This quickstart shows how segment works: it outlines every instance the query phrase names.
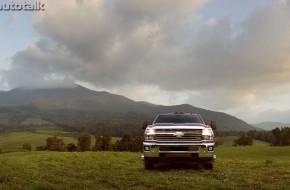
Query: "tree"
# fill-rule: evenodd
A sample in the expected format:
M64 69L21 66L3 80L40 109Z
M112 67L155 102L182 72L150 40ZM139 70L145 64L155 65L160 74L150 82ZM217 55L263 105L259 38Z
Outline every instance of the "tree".
M91 136L87 131L83 131L79 137L77 138L78 142L78 146L80 151L89 151L91 148Z
M136 136L135 138L134 136L133 143L133 147L132 151L137 152L141 152L143 150L143 146L144 136Z
M288 127L283 127L280 129L281 128L276 128L272 130L273 137L274 139L272 141L272 145L277 146L289 146L290 144L290 128Z
M129 134L125 134L120 141L117 141L117 145L119 150L122 151L132 151L133 149L133 139L132 135Z
M285 127L281 128L281 144L284 146L289 146L290 144L290 128L288 127Z
M239 138L234 140L233 146L241 145L245 146L248 145L252 145L253 143L253 141L251 137L249 136L244 135L246 134L242 134Z
M46 150L55 151L66 151L66 147L64 142L62 138L57 138L57 136L53 136L55 137L50 137L46 139L46 144L45 148Z
M252 131L247 132L247 135L253 138L254 139L255 139L266 142L271 143L271 142L273 138L272 132L270 131L262 131L264 130L259 131L255 130L250 130Z
M280 128L276 128L272 130L272 133L274 137L274 139L272 143L272 145L276 146L280 146L281 144L281 132Z
M98 151L102 151L111 150L112 148L111 139L112 139L110 134L102 132L104 133L97 133L95 136L95 150Z
M129 134L125 134L120 141L117 141L115 145L115 149L121 151L126 151L135 152L142 151L143 148L142 143L144 139L143 138L145 137L141 136L133 137L133 136Z

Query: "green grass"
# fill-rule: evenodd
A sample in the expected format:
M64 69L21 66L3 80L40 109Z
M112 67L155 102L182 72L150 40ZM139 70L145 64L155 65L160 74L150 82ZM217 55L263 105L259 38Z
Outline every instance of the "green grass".
M234 147L232 146L233 142L237 137L229 136L230 137L226 137L226 140L224 144L220 146L217 146L215 151L216 151L217 156L221 155L223 156L225 155L233 159L252 160L261 161L267 159L267 157L272 158L276 158L279 162L280 158L281 160L285 160L286 158L290 158L290 147L278 147L270 146L268 143L256 140L253 141L253 146L240 146Z
M216 159L213 171L204 170L189 166L174 166L162 165L153 170L144 170L143 164L140 158L141 153L118 152L75 152L71 153L67 152L63 153L57 152L24 152L6 153L0 155L0 189L108 189L154 189L172 189L172 190L185 189L289 189L290 185L290 147L272 147L265 143L258 141L254 141L254 146L240 147L235 147L231 146L234 137L227 137L225 144L216 148L217 160ZM266 161L272 161L272 164Z
M46 144L46 140L48 137L52 137L52 135L48 134L38 134L30 132L10 132L12 133L0 134L0 149L2 149L2 152L8 152L23 151L22 146L25 142L31 145L33 150L38 146L43 146ZM77 143L76 139L69 137L60 137L64 139L65 144L73 143Z
M53 136L64 137L74 137L74 138L79 136L81 134L78 132L69 132L63 131L63 129L59 127L53 126L55 127L42 127L35 130L34 133L41 134L48 134Z
M53 136L56 136L60 138L63 138L66 145L67 144L72 143L77 144L77 140L76 138L81 134L77 132L66 132L61 129L62 128L56 127L43 127L31 132L13 132L1 134L0 132L0 150L2 150L2 152L15 152L24 151L22 147L24 143L27 143L31 145L33 150L34 150L39 146L44 146L46 143L46 139ZM112 137L112 143L114 144L116 141L122 139L118 137ZM92 134L91 139L91 146L94 146L95 142L95 138Z
M39 125L53 125L52 123L39 118L30 117L26 119L20 124L26 124L26 125L30 124Z
M44 146L46 143L46 139L55 135L59 137L64 139L65 144L73 143L77 144L77 140L76 140L75 136L78 136L78 133L71 133L63 132L61 128L55 127L51 126L53 127L43 127L31 132L12 132L8 133L0 134L0 149L2 149L2 152L11 152L24 151L22 147L23 143L27 143L31 145L33 150L34 150L39 146Z

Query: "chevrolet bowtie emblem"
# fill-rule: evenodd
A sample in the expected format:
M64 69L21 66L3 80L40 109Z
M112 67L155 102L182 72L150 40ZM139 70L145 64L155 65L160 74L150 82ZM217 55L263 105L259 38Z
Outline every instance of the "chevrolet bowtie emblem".
M177 137L181 137L185 134L182 132L177 132L173 135Z

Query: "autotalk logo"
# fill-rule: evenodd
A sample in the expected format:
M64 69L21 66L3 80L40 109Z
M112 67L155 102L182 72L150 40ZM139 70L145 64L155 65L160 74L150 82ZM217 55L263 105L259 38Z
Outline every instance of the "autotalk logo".
M40 1L39 1L32 3L22 2L18 3L12 2L4 3L0 3L0 11L44 11L45 9L45 4Z

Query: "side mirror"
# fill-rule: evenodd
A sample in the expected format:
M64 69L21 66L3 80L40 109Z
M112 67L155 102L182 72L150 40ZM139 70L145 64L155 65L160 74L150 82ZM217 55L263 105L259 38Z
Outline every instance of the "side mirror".
M147 119L146 121L143 121L142 124L142 129L146 129L149 123Z
M211 121L210 125L213 130L217 130L215 129L217 128L216 121Z

